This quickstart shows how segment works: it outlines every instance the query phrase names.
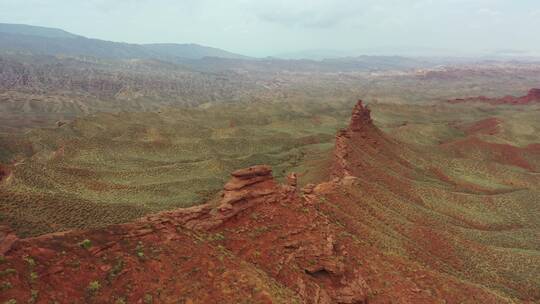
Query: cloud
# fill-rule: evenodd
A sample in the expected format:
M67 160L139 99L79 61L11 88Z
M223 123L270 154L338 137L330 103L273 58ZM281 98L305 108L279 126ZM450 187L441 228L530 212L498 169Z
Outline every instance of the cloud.
M251 7L257 17L264 22L273 23L288 27L327 28L335 27L349 20L362 17L367 10L376 2L374 1L330 0L314 0L310 1L265 1L257 2L256 6Z
M492 17L497 17L502 15L503 14L499 11L488 8L481 8L477 11L478 13L478 14L491 16Z

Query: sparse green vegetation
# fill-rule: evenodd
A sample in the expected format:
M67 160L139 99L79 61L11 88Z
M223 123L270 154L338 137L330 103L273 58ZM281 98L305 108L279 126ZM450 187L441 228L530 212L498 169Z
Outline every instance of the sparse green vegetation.
M118 299L113 303L116 304L125 304L127 303L124 298L120 298Z
M24 259L30 268L32 268L36 266L36 262L35 261L32 257L28 256L24 257Z
M138 242L138 243L135 250L136 252L137 257L140 259L144 259L145 257L144 248L144 244L142 242Z
M114 279L121 273L124 268L124 262L122 259L118 259L115 264L110 270L107 275L107 281L110 285Z
M12 288L13 287L11 283L9 282L2 282L0 285L0 291L4 291Z
M92 246L92 242L88 239L86 239L79 243L79 244L82 248L86 249L90 249Z
M143 300L144 302L144 304L151 304L155 301L153 301L153 297L152 294L147 293L147 295L146 293Z
M217 232L219 233L215 233L208 236L208 240L211 241L224 241L225 239L225 235L224 237L223 233Z
M1 270L0 273L0 277L16 274L17 272L17 270L12 268L7 268L9 269Z
M31 296L29 300L28 299L28 304L33 304L37 303L39 295L39 291L37 290L31 290Z
M35 130L28 134L28 140L41 148L40 156L27 161L13 172L14 182L0 191L0 202L4 207L7 220L20 236L35 235L70 228L86 228L129 221L147 213L199 204L214 196L228 179L231 170L263 163L272 165L276 178L283 178L286 173L293 170L303 174L300 183L319 181L326 177L313 168L324 165L332 151L335 131L347 123L351 102L340 102L333 104L314 103L216 106L205 109L168 109L158 113L123 113L121 120L117 114L101 114L78 120L71 125L52 130ZM61 159L52 157L59 148L63 151ZM21 214L38 220L27 223Z
M101 283L100 285L99 281L93 281L91 282L90 282L87 288L87 290L90 295L94 295L98 293L101 288Z
M539 285L538 207L540 162L535 144L540 142L540 130L536 121L540 107L535 105L521 108L461 105L450 106L439 99L456 92L424 92L417 104L404 101L417 101L415 92L403 92L404 84L417 81L392 79L400 84L396 89L386 83L373 83L366 94L373 97L378 90L389 89L380 100L398 103L371 103L374 122L389 136L369 143L359 141L347 151L361 161L357 183L323 195L315 193L311 204L295 205L296 219L309 218L315 211L339 237L333 250L352 254L336 258L347 266L362 268L375 282L383 276L368 257L381 258L376 254L357 261L350 246L365 246L390 259L413 261L414 267L425 268L513 299L525 294L537 295ZM24 135L20 141L0 140L0 144L11 147L0 152L0 159L10 159L15 155L33 155L16 166L8 182L0 184L1 217L23 237L65 229L97 227L131 220L149 213L204 203L220 190L232 170L255 164L270 164L278 181L291 171L298 172L300 185L328 179L336 131L347 124L353 99L320 101L317 95L326 90L321 87L310 96L291 102L243 103L187 108L164 108L159 112L103 113L81 118L60 128L34 130ZM213 248L220 268L211 275L224 274L236 257L229 243L245 235L253 242L278 232L281 227L264 224L272 219L272 213L259 210L249 215L249 228L237 227L221 232L201 233L188 244ZM138 258L138 268L163 261L160 253L171 249L156 246L146 241L137 243L125 242L128 257L102 257L109 269L103 284L121 283L118 276ZM471 126L490 118L499 121L494 132L476 132ZM206 267L193 263L181 272L189 278L208 275ZM36 260L26 256L30 277L30 288L37 288ZM399 285L389 279L372 290L374 296ZM250 259L273 258L272 251L248 250ZM142 297L145 304L161 300L160 292L153 290ZM87 295L96 295L101 287L100 281L92 281L87 288ZM83 269L77 257L66 259L66 266ZM92 248L92 240L72 241L85 249ZM0 274L4 278L17 272L6 268ZM402 269L392 269L383 274L402 275ZM188 253L178 260L194 260L195 254ZM113 296L109 301L121 304L127 300ZM309 258L305 263L315 266L322 261ZM360 87L346 94L361 96ZM12 283L4 281L0 288L9 290ZM306 95L303 89L290 100ZM128 293L135 284L131 281L124 292ZM169 280L176 280L181 275L175 272ZM427 294L438 291L415 289ZM384 144L392 145L390 151L384 150ZM427 106L423 103L435 101L439 102Z

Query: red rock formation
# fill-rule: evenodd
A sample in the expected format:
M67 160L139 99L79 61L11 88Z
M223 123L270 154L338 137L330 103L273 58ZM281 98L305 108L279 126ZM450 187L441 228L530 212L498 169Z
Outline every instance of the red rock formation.
M477 102L486 103L494 105L508 104L509 105L524 105L534 103L540 103L540 89L530 89L527 95L519 97L510 96L506 96L501 98L489 98L485 96L472 97L455 99L451 100L448 100L448 102L453 104L473 102Z
M407 180L413 170L400 154L408 152L406 147L387 138L373 123L368 109L359 102L354 109L349 127L337 133L334 166L335 181L305 186L300 195L290 189L298 180L291 175L289 185L280 185L273 179L271 167L257 166L235 171L220 196L204 205L155 214L134 222L88 231L72 231L19 240L8 231L0 236L0 253L6 254L0 265L3 288L0 293L0 303L12 300L22 303L206 303L258 303L353 304L412 303L426 304L443 302L514 303L472 280L467 281L471 268L462 269L467 257L456 254L457 249L464 251L487 247L468 239L461 239L451 228L455 220L460 229L464 224L455 219L450 222L434 210L420 204ZM538 288L525 286L522 293L535 301Z
M354 108L353 108L350 122L349 126L349 130L353 132L359 132L367 128L373 128L371 116L371 112L368 108L363 106L362 100L358 100L358 101Z
M340 178L347 176L354 176L358 177L363 176L373 170L379 170L380 164L386 164L390 167L394 167L397 170L402 170L397 167L409 167L408 163L394 152L404 148L398 146L373 124L369 109L359 100L353 110L351 120L347 129L341 130L337 133L334 154L334 161L332 169L332 176Z
M157 303L170 303L174 297L185 296L195 303L239 303L241 297L250 298L257 303L290 303L295 296L303 303L366 303L369 289L358 267L352 264L351 257L362 251L349 249L339 239L340 228L310 208L307 201L288 191L288 186L275 184L269 166L256 166L233 172L231 180L226 184L222 196L215 202L191 208L155 214L135 222L87 232L77 231L40 236L36 238L19 240L11 238L8 244L4 241L1 248L8 257L9 267L17 270L10 280L13 288L0 296L0 300L16 299L23 302L31 298L26 283L27 261L31 259L31 270L39 279L31 284L40 290L40 300L66 302L75 300L100 303L109 301L129 283L131 292L125 295L128 302L139 302L146 291L162 290ZM294 292L280 302L269 285L258 286L254 297L250 287L247 294L241 291L255 280L262 280L269 275L285 288ZM267 272L258 279L250 277L250 270L239 261L248 261ZM196 266L204 277L199 277L199 272L188 275L175 273L186 271ZM176 286L190 286L195 282L205 288L195 291ZM206 246L202 240L219 241L221 247ZM91 282L100 282L100 292L89 290ZM235 286L233 294L220 292L226 285ZM221 250L227 250L226 259L220 263ZM226 262L226 268L220 272L217 266ZM70 264L77 260L78 265L75 270ZM237 271L233 276L225 275L231 271ZM123 261L120 269L118 261Z
M197 206L158 214L150 216L144 220L158 220L164 216L190 229L201 230L206 230L214 228L218 226L228 219L234 216L242 211L261 203L276 201L280 196L280 188L275 182L272 176L272 169L268 166L261 165L239 170L232 173L232 178L229 182L225 184L221 199L216 202Z
M350 153L351 145L349 144L350 138L357 137L367 140L371 139L371 143L377 143L378 131L373 124L369 109L363 106L362 100L359 100L353 109L350 122L348 128L340 131L336 137L336 143L334 155L335 161L334 160L333 176L345 176L352 175L351 171L351 165L349 164L348 157Z

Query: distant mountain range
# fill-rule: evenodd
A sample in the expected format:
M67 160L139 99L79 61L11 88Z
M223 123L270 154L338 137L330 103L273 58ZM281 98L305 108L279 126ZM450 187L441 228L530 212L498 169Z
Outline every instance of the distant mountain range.
M498 60L525 59L536 59L540 58L540 51L506 50L464 51L440 48L419 47L411 46L406 47L389 46L378 48L368 48L352 50L319 49L307 50L279 54L273 57L284 59L295 60L303 59L314 60L354 58L367 56L388 57L428 58L435 58L442 59L444 58L463 59Z
M160 59L164 60L185 59L201 59L207 57L234 59L246 59L250 57L229 52L221 49L193 44L135 44L115 42L88 38L59 29L18 24L12 24L0 23L0 52L21 53L43 55L87 56L116 59Z
M385 61L384 66L395 65L396 61L406 60L406 66L410 65L411 58L430 58L445 61L451 59L452 62L459 59L467 61L479 59L486 60L539 59L540 52L526 52L518 50L497 50L475 53L466 53L454 50L420 47L399 47L369 48L353 50L339 50L327 49L309 50L279 54L275 56L264 58L256 58L230 52L222 49L194 44L160 43L154 44L137 44L118 42L89 38L60 29L19 24L0 23L0 54L42 55L76 57L94 57L102 59L149 59L183 63L187 60L197 60L207 58L266 61L271 60L295 60L332 61L337 59L351 62L378 61Z

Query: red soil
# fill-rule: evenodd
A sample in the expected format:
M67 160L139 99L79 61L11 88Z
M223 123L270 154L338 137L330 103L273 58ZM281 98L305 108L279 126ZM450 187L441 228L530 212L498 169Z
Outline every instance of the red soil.
M534 103L540 103L540 89L530 89L527 95L519 97L510 96L506 96L501 98L489 98L485 96L472 97L455 99L447 101L450 103L455 104L460 103L477 102L486 103L494 105L508 104L509 105L524 105Z
M0 265L4 289L0 293L0 303L12 299L22 303L116 303L121 298L127 303L315 303L321 304L436 303L511 303L508 299L500 296L481 284L491 283L477 278L469 282L468 257L462 255L463 248L480 255L486 246L460 238L449 231L449 222L443 221L433 212L427 212L410 179L416 169L401 156L405 148L387 137L372 124L369 111L360 101L354 109L349 127L337 135L331 181L298 189L296 175L289 175L287 186L276 183L268 166L257 166L233 172L220 197L200 206L151 215L135 222L90 231L72 231L19 240L7 229L0 229L0 247L5 257ZM540 300L539 287L521 286L513 289L524 299ZM388 252L386 242L399 243L403 252Z
M0 182L1 182L10 175L10 171L8 167L1 164L0 165Z
M454 191L465 192L476 193L493 194L500 193L500 191L496 191L489 189L484 188L479 186L475 184L465 182L452 179L439 168L433 167L428 170L436 177L436 178L454 187Z
M485 156L483 158L486 160L490 160L497 163L519 167L530 171L534 171L537 169L527 161L526 157L528 153L534 152L534 148L522 148L506 144L491 143L482 140L475 136L470 136L460 140L451 142L440 145L445 149L452 151L458 155L456 156L464 157L467 155L471 155L475 153L480 153Z
M487 135L494 135L500 133L500 126L501 120L497 118L491 117L493 118L488 118L460 128L468 135L480 134Z

